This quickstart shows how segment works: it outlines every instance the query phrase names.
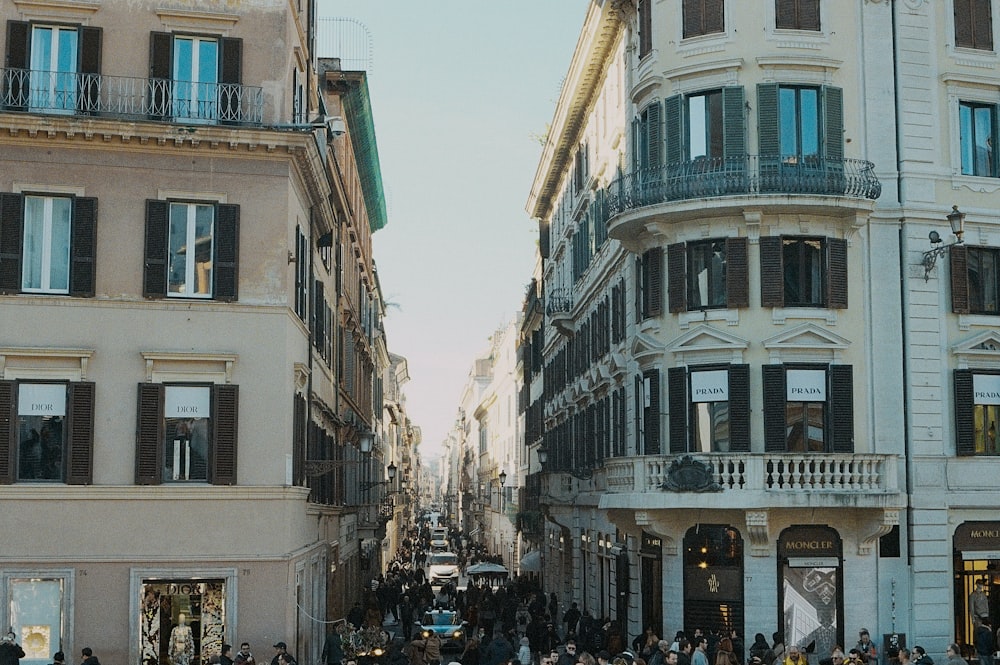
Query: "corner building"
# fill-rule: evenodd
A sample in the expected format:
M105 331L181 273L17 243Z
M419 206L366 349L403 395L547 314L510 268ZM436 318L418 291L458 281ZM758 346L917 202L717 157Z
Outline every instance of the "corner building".
M836 644L851 648L865 627L880 646L890 633L939 657L954 638L974 660L968 598L974 579L986 580L994 627L1000 590L995 489L995 373L996 280L981 284L994 259L997 168L993 155L1000 84L992 38L997 2L833 0L640 0L636 3L591 1L526 207L539 220L543 316L525 316L521 339L527 399L523 401L529 467L525 505L538 505L545 524L529 536L540 550L545 584L598 616L610 616L630 639L649 625L663 638L680 629L736 630L750 644L755 633L783 632L786 644L814 645L821 658ZM965 240L944 251L933 267L925 257L932 228L951 244L947 217L956 205L965 215ZM531 297L525 311L540 311Z

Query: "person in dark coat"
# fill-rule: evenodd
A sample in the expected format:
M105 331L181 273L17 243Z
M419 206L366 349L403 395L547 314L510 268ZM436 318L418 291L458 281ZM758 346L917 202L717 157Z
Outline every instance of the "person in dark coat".
M19 659L25 657L25 653L21 647L15 640L15 636L13 632L9 632L0 639L0 665L18 665Z
M481 665L501 665L514 657L514 651L512 645L503 635L500 631L497 631L481 656Z
M80 665L100 665L98 658L93 654L93 650L89 647L84 647L81 652L83 659Z

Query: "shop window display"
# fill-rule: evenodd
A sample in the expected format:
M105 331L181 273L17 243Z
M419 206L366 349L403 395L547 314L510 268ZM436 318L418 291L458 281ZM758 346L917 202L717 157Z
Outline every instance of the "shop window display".
M225 583L221 580L147 580L142 585L141 622L141 662L145 665L204 665L220 654L225 631L224 599Z
M25 657L20 660L21 665L41 665L51 662L51 654L63 648L63 608L64 594L63 581L59 579L9 579L8 586L10 629L15 635L15 641L20 644L25 652Z

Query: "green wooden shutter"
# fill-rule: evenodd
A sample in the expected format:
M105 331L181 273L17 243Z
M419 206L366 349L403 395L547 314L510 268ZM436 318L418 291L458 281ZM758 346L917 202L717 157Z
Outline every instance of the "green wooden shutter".
M80 297L93 297L95 293L95 262L97 238L96 234L97 216L97 198L79 197L73 200L73 212L69 295Z
M727 308L744 308L749 306L749 284L748 243L747 238L743 237L726 238L726 280Z
M761 307L784 307L784 291L782 241L781 236L764 236L759 239L760 257Z
M661 111L659 101L651 103L647 108L647 123L646 127L647 133L648 167L654 169L660 167L663 163L663 149L662 142L663 140L661 122Z
M96 384L92 382L70 382L68 386L67 422L65 430L67 434L66 485L88 485L93 483L93 454Z
M730 430L730 452L750 452L750 405L749 364L735 364L730 366L728 375Z
M727 86L722 89L724 157L728 159L736 159L745 157L747 153L744 110L745 106L745 94L743 86Z
M238 393L238 386L231 384L212 385L212 447L210 451L210 483L216 485L237 485Z
M783 452L786 448L787 425L786 420L786 380L785 369L783 365L763 365L762 370L764 442L766 452Z
M686 367L672 367L667 369L668 406L669 412L669 445L670 453L675 454L687 452L689 399L688 392L688 375Z
M230 302L238 300L239 254L240 206L229 204L218 204L217 209L217 233L214 253L214 286L213 297L217 300Z
M154 118L162 118L171 116L171 97L173 73L173 34L161 32L150 32L150 77L152 85L152 103L148 114Z
M757 85L758 132L759 150L761 158L779 158L781 152L778 101L778 91L779 87L777 83L763 83Z
M647 267L645 287L647 292L646 313L646 318L660 316L663 310L662 306L664 297L662 280L663 276L663 251L661 247L653 247L644 254L645 263Z
M18 448L18 433L16 409L16 382L0 380L0 484L11 484L15 482L16 470L15 453Z
M135 479L136 485L157 485L162 483L162 472L164 464L164 440L165 436L164 411L165 388L163 384L141 383L138 386L136 435Z
M147 200L146 206L144 264L143 295L147 298L165 298L167 291L168 236L169 228L169 205L166 201L154 200Z
M28 70L30 57L29 52L30 26L29 22L15 21L8 21L5 60L5 68L12 70ZM14 75L8 83L6 94L11 103L9 109L14 110L25 110L27 105L29 86L27 78ZM16 74L28 73L24 71Z
M831 86L823 86L821 90L824 125L824 143L825 147L824 154L829 163L842 161L844 157L843 93L842 88Z
M827 256L827 307L834 309L846 309L848 305L848 269L847 240L838 238L828 238L826 242Z
M0 193L0 293L17 293L21 290L24 210L23 198L22 194Z
M661 411L660 398L660 372L656 368L643 373L644 382L648 383L649 389L649 405L645 410L645 428L644 455L656 455L661 453L660 415Z
M837 453L854 453L853 369L852 365L830 365L829 370L829 381L830 389L828 398L830 415L828 425L831 432L832 452Z
M78 30L79 34L78 55L81 88L78 95L77 106L78 110L89 113L96 111L99 105L99 93L100 89L98 76L101 72L101 61L102 27L81 26Z
M970 305L968 275L968 255L966 245L958 244L950 246L949 253L949 262L952 308L953 313L966 314L970 313Z
M234 86L241 84L242 50L242 39L236 38L221 38L220 43L219 70L219 82L224 85L220 86L219 110L222 121L234 121L242 118L240 101L240 96Z
M668 276L668 312L675 313L686 311L687 307L686 298L686 243L677 243L667 246Z
M684 132L683 95L675 95L664 99L665 141L665 164L672 167L687 159L685 152L686 142Z
M974 437L975 433L974 416L975 406L974 402L973 375L972 370L956 369L954 375L955 426L956 430L956 451L959 456L975 455L975 444Z

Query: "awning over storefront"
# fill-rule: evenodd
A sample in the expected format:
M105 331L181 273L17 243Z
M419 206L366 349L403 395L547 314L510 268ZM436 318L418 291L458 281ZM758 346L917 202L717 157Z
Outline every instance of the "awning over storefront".
M542 567L541 556L541 552L538 550L534 550L525 554L521 559L519 565L520 572L540 572Z

